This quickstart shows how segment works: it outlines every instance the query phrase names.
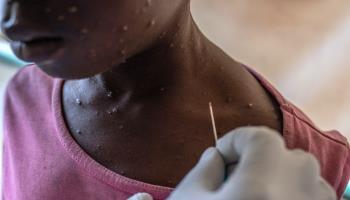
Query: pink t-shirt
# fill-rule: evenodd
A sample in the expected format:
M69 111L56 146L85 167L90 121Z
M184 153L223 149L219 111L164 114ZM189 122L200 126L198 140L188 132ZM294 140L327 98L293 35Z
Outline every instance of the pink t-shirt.
M173 189L165 187L154 185L130 179L109 170L97 162L81 149L69 133L62 114L61 92L63 83L62 79L55 79L48 76L35 66L31 65L19 71L9 84L5 98L5 119L3 183L3 198L9 200L124 200L136 193L141 192L149 193L156 199L165 199ZM278 101L283 115L283 133L287 146L292 149L299 148L312 153L320 161L322 175L337 192L338 196L342 194L348 181L350 173L349 150L348 144L345 138L335 131L325 132L320 131L302 112L283 98L271 85L255 72L251 71L260 82Z

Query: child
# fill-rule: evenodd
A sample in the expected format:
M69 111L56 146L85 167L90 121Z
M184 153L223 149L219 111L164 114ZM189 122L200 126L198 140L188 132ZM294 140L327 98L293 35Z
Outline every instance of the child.
M336 132L321 132L305 115L286 100L265 80L252 70L233 60L204 36L193 22L190 12L190 0L108 0L104 1L60 0L50 0L38 3L26 0L14 0L8 2L2 25L4 31L12 41L11 45L15 53L24 60L36 63L22 69L12 80L8 87L5 106L4 197L11 200L70 199L78 200L101 199L125 199L137 192L147 192L157 199L165 199L173 188L194 165L204 149L214 144L207 102L213 102L218 129L221 136L234 128L249 125L263 125L278 130L284 137L288 147L292 149L299 148L314 154L320 162L322 175L334 188L340 197L349 178L349 149L345 138Z

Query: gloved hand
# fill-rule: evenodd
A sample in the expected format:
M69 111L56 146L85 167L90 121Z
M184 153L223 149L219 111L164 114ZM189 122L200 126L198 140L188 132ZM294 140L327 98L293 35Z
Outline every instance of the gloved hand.
M184 179L167 200L191 200L195 199L208 200L282 200L336 200L336 194L320 175L319 164L313 156L300 150L287 150L281 137L277 132L263 127L239 128L231 132L219 140L217 148L209 148L202 156L199 162ZM225 179L225 168L232 163L239 163L235 166L235 170Z
M134 195L131 197L127 199L129 200L153 200L153 197L150 195L146 193L139 193Z

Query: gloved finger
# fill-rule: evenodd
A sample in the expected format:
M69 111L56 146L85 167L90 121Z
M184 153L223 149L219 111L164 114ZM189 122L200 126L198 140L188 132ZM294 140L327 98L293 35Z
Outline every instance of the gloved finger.
M271 129L264 127L242 127L244 128L239 128L232 131L219 140L217 147L222 155L224 159L226 164L237 163L240 158L249 154L266 154L266 150L271 150L283 148L283 141L277 132ZM260 150L264 149L264 151Z
M295 162L294 164L296 167L297 165L300 170L300 174L304 179L303 183L300 184L305 185L305 187L308 187L308 185L313 185L318 181L321 176L321 171L319 162L314 155L311 154L299 149L295 150L289 151L289 155L293 157Z
M195 167L189 172L180 184L176 190L190 190L198 192L206 192L215 191L221 185L224 180L225 172L225 164L223 159L219 151L215 148L208 148L202 155L199 161Z
M321 200L336 200L337 198L336 192L334 190L321 176L320 179L318 181L318 186L315 192L317 194L319 194L318 198L316 199Z
M230 190L230 188L225 188L226 185L231 186L240 184L241 177L245 177L248 173L252 177L260 177L260 179L268 180L273 172L275 162L279 162L282 158L281 153L283 152L284 144L282 139L276 131L263 127L248 127L246 128L239 128L230 133L219 141L217 147L223 156L226 163L236 162L238 161L234 174L231 174L228 178L223 189L226 190Z

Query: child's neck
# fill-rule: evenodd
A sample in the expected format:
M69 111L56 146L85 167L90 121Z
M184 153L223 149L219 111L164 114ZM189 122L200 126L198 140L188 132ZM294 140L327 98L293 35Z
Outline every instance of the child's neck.
M119 65L108 71L91 78L103 88L117 95L130 94L130 101L140 101L145 100L149 97L154 98L158 96L163 96L164 92L170 93L179 92L179 88L183 88L190 83L193 84L199 80L200 76L213 70L217 66L209 66L205 64L209 62L209 55L206 48L208 42L197 28L191 18L187 18L186 22L182 22L183 26L167 33L148 49L128 59L123 64ZM101 95L99 91L96 91L96 95Z

